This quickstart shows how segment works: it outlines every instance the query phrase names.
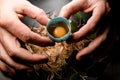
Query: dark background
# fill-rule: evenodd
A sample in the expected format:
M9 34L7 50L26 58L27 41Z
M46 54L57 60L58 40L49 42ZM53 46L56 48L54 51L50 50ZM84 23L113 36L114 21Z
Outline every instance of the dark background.
M105 63L104 68L100 67L98 71L102 69L102 73L100 75L98 79L96 79L96 76L93 76L88 79L91 80L120 80L120 57L119 55L120 53L119 38L119 36L117 41L113 39L117 39L116 38L117 33L116 30L111 29L113 30L110 31L114 31L113 32L110 32L110 36L109 37L104 45L102 45L103 47L103 49L98 49L95 53L99 52L98 53L102 52L101 53L105 51L108 47L110 49L105 53L109 54L109 55L106 61L104 61L108 63ZM30 2L39 7L43 9L47 14L47 12L55 10L57 13L58 15L59 13L59 12L62 6L66 4L70 1L72 0L29 0ZM26 16L23 20L24 23L29 26L35 26L40 24L34 20L27 17ZM10 79L6 77L1 73L0 74L0 80L10 80ZM38 80L34 78L33 77L29 77L29 79L20 79L20 76L19 79L13 79L16 80ZM22 76L28 76L27 74L23 75L25 74L21 75ZM109 46L109 44L110 44L113 43L112 46ZM115 24L116 26L118 25L116 24ZM117 32L118 31L120 30L117 30ZM112 33L114 32L115 32L116 33ZM35 76L34 74L33 76Z

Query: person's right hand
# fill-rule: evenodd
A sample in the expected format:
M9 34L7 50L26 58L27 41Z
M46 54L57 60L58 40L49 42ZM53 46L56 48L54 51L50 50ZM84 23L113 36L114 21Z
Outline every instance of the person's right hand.
M43 10L31 4L29 1L25 0L0 0L0 69L1 71L10 73L15 74L16 70L30 70L32 69L31 64L47 62L48 60L47 56L45 55L33 54L27 50L21 47L21 45L18 40L18 39L26 43L31 43L40 46L51 46L55 44L52 40L47 37L43 37L32 31L26 25L22 23L20 19L21 19L25 16L27 16L36 20L40 23L44 25L46 25L48 23L49 19Z

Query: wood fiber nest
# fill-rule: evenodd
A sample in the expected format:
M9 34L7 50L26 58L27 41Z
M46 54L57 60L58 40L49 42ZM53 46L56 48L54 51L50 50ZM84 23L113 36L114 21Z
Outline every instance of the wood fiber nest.
M70 55L71 55L74 50L80 51L80 50L86 46L86 44L87 44L92 40L86 39L85 39L81 40L81 41L69 44L68 45L65 41L63 42L55 43L55 46L53 46L41 47L36 45L30 44L26 44L27 49L33 53L34 54L44 54L48 56L49 60L47 63L42 64L38 64L34 65L34 67L36 70L36 71L40 69L41 69L46 72L49 72L53 74L55 73L56 75L56 73L59 74L59 71L62 71L62 68L67 65L66 59L68 59ZM46 30L46 27L42 25L41 25L37 27L32 27L34 28L30 29L36 32L42 36L47 36L46 32L45 28ZM51 18L55 17L56 15L54 11L52 14L53 15L48 16Z

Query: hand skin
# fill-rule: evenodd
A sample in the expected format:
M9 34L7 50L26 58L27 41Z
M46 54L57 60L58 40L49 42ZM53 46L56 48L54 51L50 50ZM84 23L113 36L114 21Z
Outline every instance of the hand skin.
M52 40L47 37L43 37L39 35L38 34L33 32L24 24L19 20L23 18L26 16L27 16L36 20L40 23L44 25L46 25L49 20L49 19L43 10L31 4L29 1L25 0L0 0L0 70L7 73L7 72L11 74L15 74L17 70L28 70L28 71L32 70L31 64L47 62L48 60L47 56L45 55L32 54L32 53L25 49L21 47L21 46L18 40L19 39L24 42L26 43L30 43L35 44L39 46L53 46L55 44Z
M96 31L100 28L106 27L103 32L103 33L98 35L92 42L90 42L88 46L79 51L77 55L76 54L76 59L79 60L85 55L89 54L96 50L100 45L101 44L106 40L109 30L110 29L108 24L107 24L103 26L98 27L97 25L103 17L104 16L106 16L111 10L111 9L107 1L108 0L72 0L71 2L62 7L61 12L60 10L59 16L65 17L66 18L70 18L70 16L79 11L81 11L87 13L92 13L92 16L88 19L87 23L83 26L76 32L75 32L71 35L70 39L67 40L68 43L75 42L79 41L91 33L91 32Z

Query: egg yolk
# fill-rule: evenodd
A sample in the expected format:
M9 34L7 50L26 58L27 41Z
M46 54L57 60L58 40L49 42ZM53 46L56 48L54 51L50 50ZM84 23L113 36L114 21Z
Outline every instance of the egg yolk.
M65 28L61 26L57 26L54 30L53 32L53 36L57 38L59 38L65 35L67 32Z

